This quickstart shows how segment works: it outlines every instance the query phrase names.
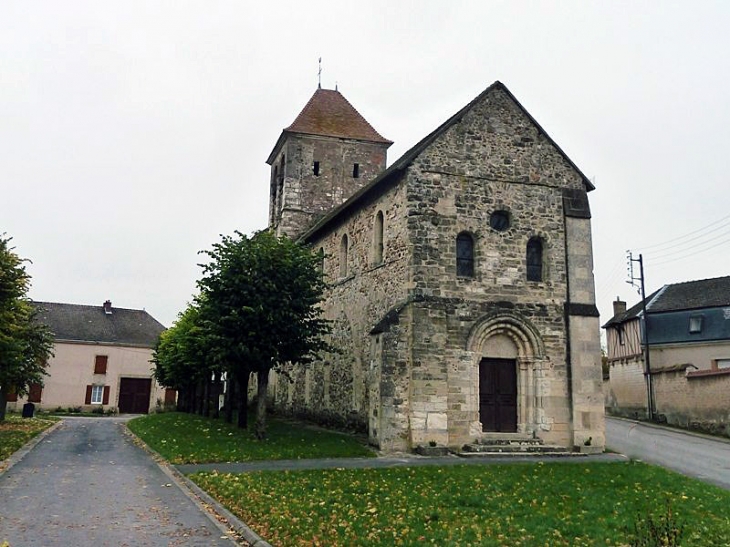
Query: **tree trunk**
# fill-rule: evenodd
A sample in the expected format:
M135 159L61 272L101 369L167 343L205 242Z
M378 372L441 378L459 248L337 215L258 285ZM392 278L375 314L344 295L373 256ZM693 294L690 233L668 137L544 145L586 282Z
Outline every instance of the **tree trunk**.
M225 420L228 424L233 422L233 407L235 399L235 394L234 396L236 381L233 376L230 372L226 372L226 378L227 386L226 384L225 403Z
M203 404L204 400L203 395L203 380L198 380L196 383L195 395L196 399L195 400L196 412L199 416L203 414Z
M7 398L6 387L0 385L0 422L4 422L6 414Z
M220 401L221 386L220 373L215 371L214 375L212 392L213 398L213 402L212 417L217 419L221 416L219 412L220 408L219 400Z
M255 434L257 439L262 440L266 439L266 407L269 373L269 368L265 368L257 373L257 413L255 429Z
M238 417L238 428L247 429L248 415L248 387L250 375L250 372L246 371L240 376L238 384L239 395L238 400L239 400Z
M211 384L210 379L206 377L203 381L203 412L202 412L205 417L210 417L210 393L211 389L210 388Z

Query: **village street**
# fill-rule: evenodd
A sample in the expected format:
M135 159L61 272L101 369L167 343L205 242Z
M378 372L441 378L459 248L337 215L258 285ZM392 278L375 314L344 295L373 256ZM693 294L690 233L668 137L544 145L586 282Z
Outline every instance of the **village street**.
M606 417L607 447L633 458L640 459L649 463L656 464L725 488L730 490L730 442L702 435L698 435L628 420Z
M152 458L123 433L123 418L66 418L59 428L45 438L17 464L0 476L0 543L6 539L13 547L31 546L40 547L61 545L76 546L228 546L235 545L156 464Z

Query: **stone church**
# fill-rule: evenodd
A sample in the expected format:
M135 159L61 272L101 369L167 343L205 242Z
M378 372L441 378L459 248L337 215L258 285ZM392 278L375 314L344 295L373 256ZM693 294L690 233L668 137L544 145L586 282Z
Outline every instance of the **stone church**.
M275 231L306 242L322 255L322 270L329 284L323 309L333 326L332 341L341 351L313 365L294 370L291 381L273 377L271 394L278 409L330 423L345 423L368 431L370 442L385 451L406 451L432 442L456 448L485 436L528 436L569 450L587 445L599 450L605 445L598 313L595 304L590 214L587 193L595 187L503 84L497 81L387 167L385 158L390 145L337 90L318 89L290 126L283 130L266 163L271 165L269 223Z

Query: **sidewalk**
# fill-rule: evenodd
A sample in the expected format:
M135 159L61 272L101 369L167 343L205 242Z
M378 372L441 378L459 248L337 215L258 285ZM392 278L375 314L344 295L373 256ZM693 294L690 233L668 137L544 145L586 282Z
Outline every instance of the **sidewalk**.
M442 457L428 457L406 454L394 457L322 459L276 460L241 462L175 465L175 468L184 475L201 472L238 473L261 471L336 469L411 467L432 466L510 464L515 463L560 462L565 463L610 462L627 461L622 454L607 453L596 455L557 456L522 456L489 456L465 458L453 455Z

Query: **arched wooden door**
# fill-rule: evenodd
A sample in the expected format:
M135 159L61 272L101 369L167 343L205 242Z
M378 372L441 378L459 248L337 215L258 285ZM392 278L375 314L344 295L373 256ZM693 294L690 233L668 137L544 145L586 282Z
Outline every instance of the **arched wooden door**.
M479 387L480 419L484 432L517 432L517 368L515 359L495 359L483 358L479 366Z

